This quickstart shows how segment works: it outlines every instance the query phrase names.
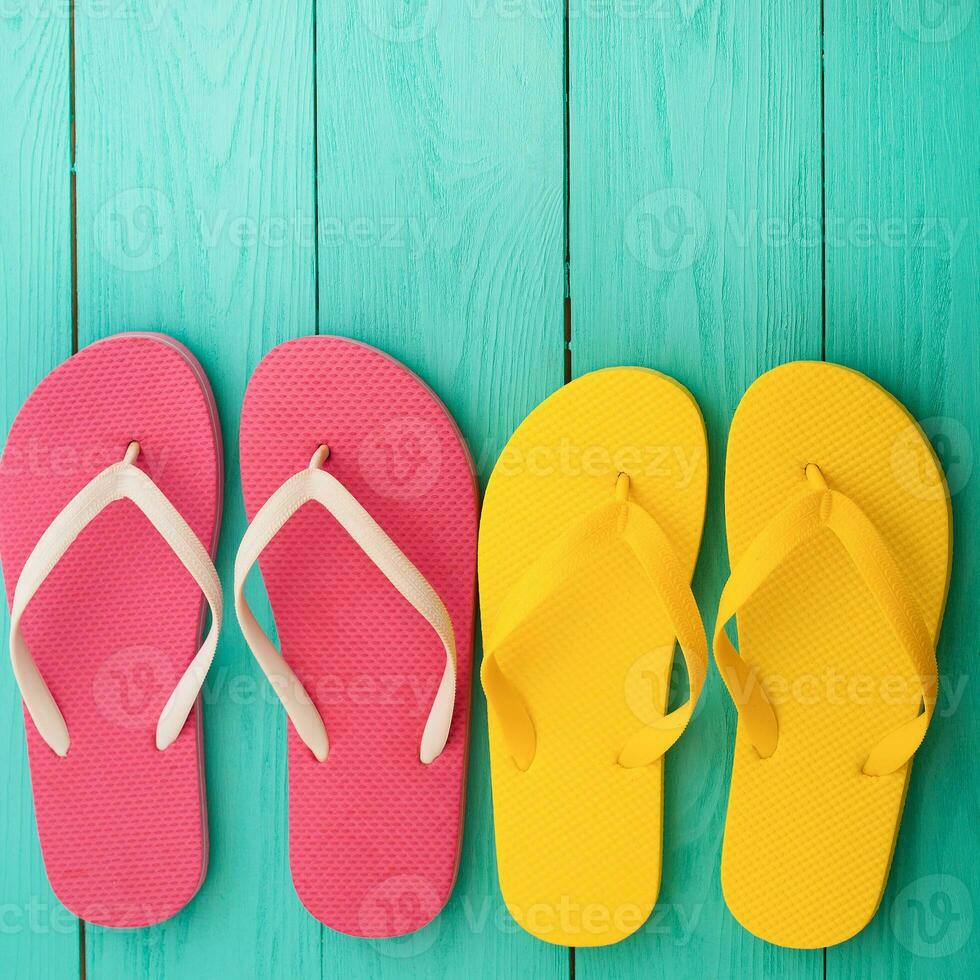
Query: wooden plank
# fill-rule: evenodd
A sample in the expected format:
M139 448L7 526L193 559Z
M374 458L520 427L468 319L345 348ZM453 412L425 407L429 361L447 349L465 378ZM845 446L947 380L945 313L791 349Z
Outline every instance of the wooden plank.
M0 146L0 355L5 374L0 400L0 422L4 438L23 401L49 371L72 353L70 168L69 23L54 3L41 3L0 11L0 117L5 131ZM7 976L77 976L79 972L79 924L54 896L45 873L37 837L19 692L9 667L0 670L0 702L3 706L3 722L0 726L0 755L5 760L0 813L0 838L5 842L0 855L0 961ZM6 638L9 628L7 603L0 603L0 633Z
M700 403L708 429L711 476L706 527L694 587L710 634L718 596L727 575L722 494L726 438L731 416L746 387L759 373L785 360L821 357L820 25L818 7L776 2L599 5L595 16L570 18L570 275L572 306L572 366L575 376L605 366L634 363L663 371L687 385ZM618 946L576 951L576 977L582 980L629 977L784 976L819 977L823 952L782 950L751 937L730 915L721 896L719 869L736 714L713 667L695 718L666 763L663 883L657 908L645 927Z
M892 392L922 422L944 464L953 501L954 570L938 655L941 682L940 705L925 743L916 757L888 886L876 918L854 940L828 951L827 977L865 977L872 961L877 975L932 978L977 976L980 972L976 856L980 839L976 793L980 767L975 750L980 703L973 683L976 595L980 587L975 549L980 507L973 461L980 448L980 400L977 383L980 262L977 245L980 211L976 169L980 144L977 73L980 56L980 26L973 3L922 4L906 0L872 6L829 0L825 10L827 215L827 358L861 369Z
M225 440L226 487L223 531L218 563L227 596L231 590L233 556L244 529L237 451L238 419L245 385L258 360L274 343L315 329L315 296L312 5L245 4L220 0L196 5L131 4L115 7L79 6L77 13L77 136L80 341L83 345L103 335L131 328L164 330L188 345L201 361L215 389ZM229 608L215 664L204 689L210 835L210 867L202 891L183 912L160 926L131 933L87 927L87 975L98 980L138 977L320 977L320 927L302 908L293 889L287 860L285 718L248 652ZM255 600L265 604L260 580L254 581Z
M563 381L563 12L560 0L539 3L536 17L509 17L493 4L422 3L409 9L397 0L317 4L320 332L348 334L389 351L428 381L458 419L485 479L504 441L524 415ZM484 700L475 681L466 827L460 875L451 904L435 922L411 938L368 943L327 932L323 946L324 976L421 977L565 976L568 954L533 940L511 921L500 900L494 860Z

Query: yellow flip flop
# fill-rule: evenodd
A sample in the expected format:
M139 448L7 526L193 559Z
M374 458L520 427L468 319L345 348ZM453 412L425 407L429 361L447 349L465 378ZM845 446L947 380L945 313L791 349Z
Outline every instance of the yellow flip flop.
M501 890L511 915L531 934L558 945L595 946L616 942L638 929L653 909L660 885L664 754L681 734L697 700L706 671L707 643L690 587L704 519L707 475L706 435L698 406L686 388L655 371L626 367L597 371L569 383L536 408L511 437L493 471L485 497L477 554L485 654L481 677L487 695L496 843ZM691 695L683 705L666 713L675 638L685 657Z
M937 688L935 650L948 586L951 551L951 521L945 480L930 444L906 409L882 388L854 370L823 362L798 362L781 366L760 377L744 395L731 426L726 467L726 516L731 575L721 598L713 647L719 668L739 713L722 858L722 887L729 909L747 930L772 943L797 948L830 946L852 937L872 919L884 891L901 817L911 763L933 714ZM725 634L724 625L736 613L740 656Z

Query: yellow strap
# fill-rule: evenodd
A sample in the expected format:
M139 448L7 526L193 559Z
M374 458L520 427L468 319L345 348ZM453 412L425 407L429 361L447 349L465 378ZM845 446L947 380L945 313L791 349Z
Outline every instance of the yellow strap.
M934 644L898 566L876 528L855 502L840 491L828 489L820 469L811 463L806 472L812 490L780 511L753 541L732 572L721 596L713 643L719 669L754 747L764 759L772 755L778 743L778 720L753 667L740 657L723 630L726 623L788 556L828 528L841 542L919 675L922 685L923 713L889 733L873 747L862 769L868 775L886 775L904 766L920 745L935 708L938 678Z
M892 731L874 746L862 770L868 775L885 775L903 767L920 746L934 712L938 689L938 668L935 656L935 644L898 566L885 543L870 520L850 498L836 491L831 491L832 503L827 523L849 553L859 573L880 607L895 635L905 649L922 684L923 712Z
M642 728L627 740L617 762L628 769L649 764L662 756L680 736L691 716L705 679L707 660L707 643L702 623L681 562L662 528L648 512L628 497L629 481L625 474L618 475L615 500L596 508L547 547L534 561L504 599L488 639L481 675L487 700L501 728L508 749L519 769L527 771L536 753L536 734L533 721L522 697L501 671L495 655L548 598L556 593L574 573L590 561L599 545L614 537L626 544L639 562L666 611L682 651L689 674L689 700L653 725Z

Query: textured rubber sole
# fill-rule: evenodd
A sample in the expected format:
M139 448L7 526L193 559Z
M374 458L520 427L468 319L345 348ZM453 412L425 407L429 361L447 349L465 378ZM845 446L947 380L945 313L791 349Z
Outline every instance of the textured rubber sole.
M748 930L768 941L789 947L812 948L839 944L860 930L874 915L884 890L896 839L911 765L881 778L863 774L862 767L873 744L918 713L921 688L913 668L840 543L827 531L813 543L797 550L736 616L741 655L755 667L775 707L780 731L776 753L762 760L738 725L722 859L722 885L729 909ZM944 609L951 557L949 503L942 471L930 445L906 409L886 391L856 371L823 362L797 362L781 366L760 377L746 392L735 414L728 442L725 497L728 544L732 567L775 513L807 489L804 466L817 463L829 486L848 494L874 523L898 563L935 642Z
M558 945L595 946L616 942L642 926L657 900L661 875L664 761L629 770L616 763L628 736L662 717L668 700L674 649L674 630L634 556L622 543L598 548L591 566L545 603L496 655L500 668L521 695L533 719L538 744L533 763L522 773L511 759L492 711L489 726L495 833L501 891L512 916L531 934ZM494 469L486 493L479 548L480 597L484 638L489 636L501 603L535 557L587 513L613 500L618 473L629 473L631 497L655 517L672 541L690 582L700 542L706 499L707 457L704 424L694 399L680 384L652 370L614 367L583 376L558 390L530 414L509 440Z
M26 642L67 723L73 743L65 759L53 754L24 713L38 831L47 874L57 896L68 909L91 923L120 927L146 926L172 916L190 900L203 882L207 863L207 821L200 705L196 706L177 740L164 753L155 749L155 724L170 692L198 649L205 612L204 597L136 505L123 500L106 509L77 539L34 598L22 621ZM31 394L12 426L0 464L0 550L9 602L26 558L53 517L98 472L121 459L131 439L141 442L139 461L212 553L218 537L222 483L221 443L213 397L202 369L186 348L164 335L136 333L113 336L89 346L54 370Z
M307 466L319 444L331 447L325 468L348 488L436 589L451 616L456 638L458 663L456 703L449 739L443 753L428 767L419 761L420 736L446 660L439 638L329 515L316 504L307 504L290 519L259 560L284 656L321 713L330 739L330 756L321 764L288 725L290 862L297 894L311 914L328 926L351 935L377 937L400 935L421 928L441 910L453 889L462 835L469 720L478 500L471 460L454 421L428 388L402 364L362 343L321 335L294 340L273 349L257 367L246 392L241 425L242 480L248 519L286 479Z

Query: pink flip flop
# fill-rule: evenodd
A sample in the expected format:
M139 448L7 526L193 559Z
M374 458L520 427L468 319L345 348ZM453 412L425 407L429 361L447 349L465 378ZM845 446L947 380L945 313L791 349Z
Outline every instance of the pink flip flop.
M461 841L469 719L478 503L472 461L454 421L432 392L404 366L369 346L342 338L316 336L287 342L272 350L258 366L247 388L241 420L241 476L249 524L235 563L235 602L244 635L293 721L288 733L291 869L297 893L308 910L325 925L355 936L388 937L415 931L436 916L448 899L455 879ZM280 654L258 625L243 596L245 577L258 558L284 653Z
M106 926L133 927L157 923L180 910L201 886L207 865L207 828L199 690L214 652L221 618L221 591L211 558L218 534L222 485L220 439L214 400L201 367L185 348L164 335L133 333L112 337L82 350L47 376L29 397L13 424L0 463L0 552L11 611L11 660L25 706L25 725L39 839L49 880L60 901L80 918ZM202 645L204 613L203 593L211 609L212 623Z

